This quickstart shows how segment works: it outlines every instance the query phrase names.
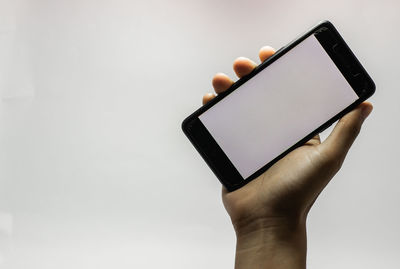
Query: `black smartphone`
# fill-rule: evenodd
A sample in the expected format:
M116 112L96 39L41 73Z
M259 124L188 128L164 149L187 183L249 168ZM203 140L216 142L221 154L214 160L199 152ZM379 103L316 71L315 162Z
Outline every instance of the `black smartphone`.
M182 124L183 131L224 186L230 191L240 188L261 174L277 161L295 148L302 145L314 136L322 131L372 95L375 91L375 84L333 25L328 21L323 21L281 49L257 67L248 75L238 80L226 91L220 94L185 119Z

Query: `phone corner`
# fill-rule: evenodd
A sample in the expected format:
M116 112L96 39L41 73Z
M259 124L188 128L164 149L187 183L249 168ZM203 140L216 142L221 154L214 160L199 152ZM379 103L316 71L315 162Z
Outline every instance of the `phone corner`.
M189 138L190 136L190 131L193 125L194 118L193 115L190 115L183 120L181 124L181 129L185 135Z
M189 122L189 117L188 117L184 119L181 124L181 129L186 135L187 133L187 129Z
M319 23L319 25L321 25L333 27L333 23L329 20L327 19L323 19L325 20L321 20Z
M374 81L372 79L371 82L370 96L374 95L376 91L376 85Z
M376 90L376 86L375 82L369 75L368 73L367 75L368 79L367 90L368 95L367 99L368 98L375 94Z

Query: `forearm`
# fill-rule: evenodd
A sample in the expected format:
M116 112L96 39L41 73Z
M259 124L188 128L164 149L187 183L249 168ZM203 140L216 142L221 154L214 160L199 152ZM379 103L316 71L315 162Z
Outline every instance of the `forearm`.
M305 221L300 221L297 223L285 223L262 225L253 225L253 227L247 227L244 229L237 230L237 240L235 264L235 269L256 269L260 268L277 269L302 269L306 268L306 252L307 248L306 229Z

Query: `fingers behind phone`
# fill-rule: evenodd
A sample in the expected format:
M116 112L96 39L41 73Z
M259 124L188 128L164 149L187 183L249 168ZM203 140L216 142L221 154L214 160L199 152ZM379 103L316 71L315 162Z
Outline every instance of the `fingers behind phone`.
M212 82L212 84L215 91L218 94L228 89L234 82L230 77L223 73L218 73L213 77Z
M239 57L234 61L233 66L234 71L239 78L249 74L257 65L256 63L249 59L244 57Z
M249 74L257 65L256 63L249 59L244 57L240 57L235 60L233 64L233 68L235 72L239 78ZM217 73L212 80L212 84L214 89L217 94L221 93L225 91L230 87L231 87L234 82L230 77L223 73ZM264 61L274 54L275 50L271 47L265 46L260 49L259 54L260 61ZM205 104L214 98L216 94L208 93L203 96L203 104Z
M265 46L261 48L259 52L259 57L262 62L264 62L266 60L275 53L275 50L271 47L269 46Z
M207 103L213 99L216 95L213 93L208 93L204 95L202 100L203 104L203 105Z

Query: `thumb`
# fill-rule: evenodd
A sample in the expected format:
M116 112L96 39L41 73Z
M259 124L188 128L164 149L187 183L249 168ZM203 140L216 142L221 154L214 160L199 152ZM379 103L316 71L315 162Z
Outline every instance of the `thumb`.
M340 119L335 127L331 133L325 141L320 145L323 149L327 153L332 157L340 161L343 161L347 153L360 131L362 125L364 121L368 116L371 112L373 108L372 104L368 102L364 102Z

